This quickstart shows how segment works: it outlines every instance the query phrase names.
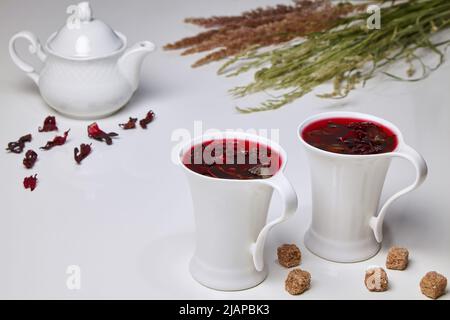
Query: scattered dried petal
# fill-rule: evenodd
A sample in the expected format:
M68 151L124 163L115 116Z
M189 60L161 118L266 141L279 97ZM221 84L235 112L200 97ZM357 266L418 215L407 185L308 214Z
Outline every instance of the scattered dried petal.
M33 176L25 177L23 181L24 188L26 189L30 189L32 191L36 188L37 182L37 174L36 174Z
M37 160L37 158L38 156L36 152L30 149L26 152L25 157L23 160L23 164L27 169L31 169L34 165Z
M91 152L91 144L82 144L81 143L80 148L76 147L74 149L74 158L77 163L80 164L82 160L86 158Z
M53 116L48 116L44 121L42 129L40 126L38 129L39 132L46 132L57 131L58 129L57 125L56 124L56 118Z
M42 147L40 147L40 149L45 150L49 150L53 148L55 146L60 146L65 144L70 129L66 131L63 136L55 136L53 140L52 141L48 141L46 145Z
M27 135L21 137L18 141L14 142L10 142L8 143L8 147L5 149L9 151L9 152L16 153L18 154L22 152L25 147L25 143L28 142L30 142L32 140L32 136L31 134L27 134Z
M145 118L140 120L140 126L144 129L146 129L148 124L152 122L153 121L155 117L155 114L151 109L147 114Z
M88 126L88 136L90 137L94 137L98 135L102 132L99 127L97 123L95 122Z
M138 119L130 117L128 122L126 123L119 124L119 126L123 128L125 130L132 129L136 128L136 123Z
M114 137L118 136L118 134L114 132L106 133L99 128L98 124L95 122L88 126L88 136L93 139L100 141L105 141L107 145L111 145L112 143L112 138L110 137Z

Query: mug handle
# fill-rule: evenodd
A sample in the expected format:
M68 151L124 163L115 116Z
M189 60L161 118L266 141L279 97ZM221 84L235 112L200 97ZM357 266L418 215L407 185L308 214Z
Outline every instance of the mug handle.
M37 37L32 33L28 31L23 31L16 34L10 39L9 44L9 52L12 59L15 64L23 71L37 84L39 83L39 75L32 66L25 62L18 54L15 47L15 43L18 39L23 38L27 40L31 43L28 48L30 53L36 55L44 63L47 57L42 50L41 45Z
M397 157L405 159L410 161L413 165L416 171L416 179L412 184L396 193L389 198L384 204L376 217L372 217L370 221L370 227L372 228L377 242L381 243L383 238L382 229L383 222L388 208L395 200L404 195L414 190L422 184L426 177L428 171L426 163L422 156L410 146L404 144L398 149L400 150L387 154L391 157Z
M265 226L260 232L255 243L253 243L251 248L254 264L257 271L262 271L264 267L264 262L263 255L266 239L269 232L272 227L286 220L294 215L298 207L298 202L297 195L292 186L282 172L280 172L269 179L259 181L262 183L267 184L275 189L280 195L284 204L284 210L282 215L278 218L265 225Z

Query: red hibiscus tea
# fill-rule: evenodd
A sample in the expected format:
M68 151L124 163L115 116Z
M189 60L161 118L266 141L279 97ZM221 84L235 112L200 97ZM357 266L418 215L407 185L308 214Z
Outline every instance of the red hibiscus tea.
M391 152L397 147L397 137L390 129L378 123L362 119L348 118L329 118L314 122L305 127L301 133L303 139L309 144L317 148L334 153L356 155L367 155Z
M191 170L202 175L215 178L228 179L240 179L244 180L255 179L263 179L272 177L280 168L282 159L278 153L274 151L268 146L254 141L239 139L216 139L203 142L194 146L183 155L182 161L185 166Z

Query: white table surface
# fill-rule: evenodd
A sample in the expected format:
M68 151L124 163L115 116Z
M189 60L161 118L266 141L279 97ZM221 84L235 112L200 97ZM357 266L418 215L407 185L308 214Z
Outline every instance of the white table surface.
M198 57L180 57L177 52L158 51L148 57L143 66L141 87L127 107L107 119L99 121L101 127L119 132L121 137L111 146L95 142L93 154L80 166L75 165L72 154L74 146L88 141L85 132L89 121L72 120L57 114L44 103L34 85L10 60L7 48L9 38L16 32L27 29L36 33L42 42L65 22L65 9L72 1L43 0L39 1L1 0L0 5L0 136L2 146L29 132L35 135L30 147L37 149L55 133L37 134L37 128L47 115L56 114L59 128L72 130L66 145L47 152L39 152L40 160L30 172L21 165L22 156L0 152L0 298L26 298L225 299L424 299L419 290L419 280L427 271L435 270L450 277L450 104L450 63L446 64L425 80L417 83L401 83L380 76L341 101L322 100L311 94L277 111L242 115L235 111L234 106L255 104L268 96L263 94L237 101L228 96L227 89L250 80L250 75L234 79L219 77L215 74L219 64L213 64L194 70L188 66ZM266 281L253 289L237 292L218 292L201 286L191 278L187 268L193 249L194 224L188 185L181 171L171 161L171 152L176 143L171 140L173 131L184 127L193 134L194 120L201 120L204 128L280 129L280 143L289 154L286 173L300 197L300 206L295 219L272 229L265 252L270 272ZM349 110L369 113L388 119L401 129L407 142L423 154L429 166L429 177L422 187L398 200L390 209L385 222L385 237L382 249L374 258L361 263L341 264L325 261L308 252L303 243L303 235L310 221L311 207L308 165L296 135L296 127L307 116L328 110ZM143 39L154 41L160 48L166 43L195 33L200 29L182 23L183 17L238 13L243 10L280 1L197 0L129 1L92 0L94 14L128 36L130 44ZM276 263L276 247L283 243L298 243L303 255L301 267L312 273L312 288L303 295L294 298L284 291L284 280L288 272ZM394 244L409 247L411 260L407 271L388 271L391 289L384 293L369 293L363 284L364 271L368 265L384 265L387 249ZM401 160L395 160L389 172L382 199L413 180L413 168ZM116 125L131 116L142 116L150 108L156 112L157 119L147 130L121 131ZM81 290L68 290L66 268L70 265L79 265L81 269ZM39 184L34 193L23 189L22 178L38 172ZM269 215L269 220L278 214L280 202L275 194Z

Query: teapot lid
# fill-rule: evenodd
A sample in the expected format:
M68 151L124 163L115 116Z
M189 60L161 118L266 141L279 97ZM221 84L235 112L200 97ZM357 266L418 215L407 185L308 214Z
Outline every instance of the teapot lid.
M113 53L121 49L126 45L126 41L125 37L100 20L93 18L89 2L82 2L77 5L68 6L67 13L71 14L67 20L66 24L57 32L51 36L47 43L47 48L58 55L68 58L93 58L105 56Z

